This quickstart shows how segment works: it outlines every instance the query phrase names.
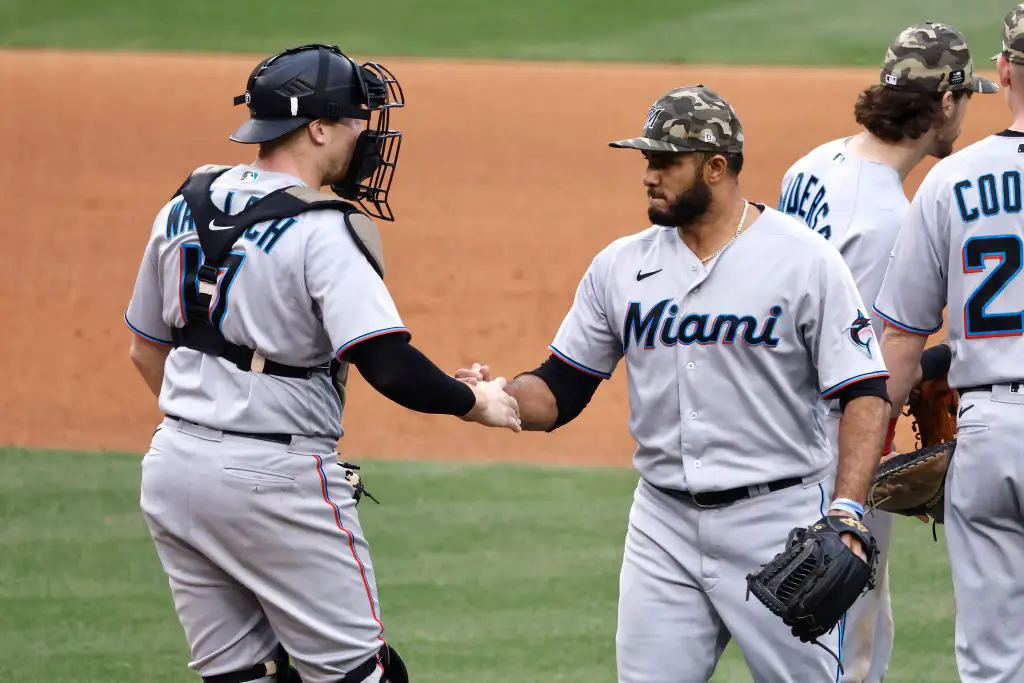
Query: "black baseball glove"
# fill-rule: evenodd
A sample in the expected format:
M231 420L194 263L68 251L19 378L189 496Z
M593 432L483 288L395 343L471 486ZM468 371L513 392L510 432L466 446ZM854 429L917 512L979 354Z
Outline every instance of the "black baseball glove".
M785 549L758 571L747 576L747 600L751 592L786 624L801 641L817 644L817 638L831 631L846 612L862 594L874 587L874 577L878 554L877 542L865 525L852 517L829 515L807 528L796 528L790 532ZM859 539L868 561L863 561L845 545L840 537L842 533L850 533Z

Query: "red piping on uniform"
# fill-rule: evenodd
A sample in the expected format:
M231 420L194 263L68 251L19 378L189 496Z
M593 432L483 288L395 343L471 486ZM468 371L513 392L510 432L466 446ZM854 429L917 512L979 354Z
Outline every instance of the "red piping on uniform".
M357 554L352 533L344 527L340 519L340 511L336 504L329 498L326 479L322 466L322 458L318 455L314 454L317 464L317 469L321 482L322 498L332 507L337 527L347 536L349 548L359 568L363 583L369 602L372 617L379 627L382 635L384 626L377 615L374 607L372 595L366 576L364 566ZM377 639L384 640L380 634Z

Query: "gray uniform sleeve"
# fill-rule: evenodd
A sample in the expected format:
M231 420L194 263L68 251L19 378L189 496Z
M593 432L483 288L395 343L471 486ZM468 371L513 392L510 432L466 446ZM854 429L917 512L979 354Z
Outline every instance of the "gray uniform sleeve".
M850 269L862 299L868 307L876 300L889 260L889 256L899 231L903 213L890 209L883 212L874 214L870 218L871 224L855 230L849 230L844 238L836 245ZM882 319L873 313L872 309L864 312L873 319L875 335L880 335L882 331Z
M171 327L163 320L163 301L159 263L158 241L160 237L153 231L146 246L137 275L133 292L124 316L125 322L134 333L151 342L169 346L173 344Z
M889 377L866 313L867 309L861 298L850 270L837 250L831 248L822 250L808 284L807 305L802 307L800 325L807 346L811 351L817 372L821 399L832 399L846 387L856 382L873 377Z
M316 225L310 232L306 243L305 272L306 286L311 297L321 314L324 327L335 350L335 356L340 359L357 343L384 334L408 332L384 283L358 248L340 220L336 223Z
M949 200L948 193L940 193L936 175L925 179L914 198L896 240L874 308L876 313L887 322L901 329L914 333L928 335L937 332L943 325L942 313L946 302L948 243Z
M570 365L588 374L605 379L610 378L622 354L622 344L610 324L605 295L608 269L603 266L601 254L591 264L578 285L573 304L560 326L554 340L549 347L552 353Z

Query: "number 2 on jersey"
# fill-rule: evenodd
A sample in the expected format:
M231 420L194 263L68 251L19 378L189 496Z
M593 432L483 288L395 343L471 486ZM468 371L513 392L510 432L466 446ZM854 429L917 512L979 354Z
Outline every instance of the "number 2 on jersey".
M202 250L198 244L183 244L180 248L180 271L181 275L180 296L180 310L184 321L188 322L187 311L199 302L199 281L198 272L203 260ZM218 270L218 279L215 295L211 297L211 303L208 313L210 322L219 330L226 314L230 289L245 259L244 252L232 251L224 258L222 266Z
M1024 249L1021 239L1017 235L973 236L965 242L963 249L963 273L975 273L985 271L987 259L999 259L998 263L966 301L964 311L965 338L1020 336L1024 331L1024 311L1008 313L988 313L987 308L1002 291L1021 271Z

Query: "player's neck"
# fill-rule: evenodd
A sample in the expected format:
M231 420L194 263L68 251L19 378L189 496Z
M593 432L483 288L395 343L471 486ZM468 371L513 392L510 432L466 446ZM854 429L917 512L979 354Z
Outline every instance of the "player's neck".
M925 157L930 143L927 135L923 136L917 140L907 140L898 143L894 143L882 140L867 132L862 132L851 139L847 145L848 150L860 159L885 165L894 169L898 174L901 180L905 179Z
M717 205L713 203L706 214L696 221L684 227L677 228L677 232L688 248L699 258L703 259L713 254L736 236L737 227L743 214L744 204L741 196L738 193L727 201ZM748 210L744 226L749 225L754 210Z
M320 169L309 163L304 163L303 159L291 155L279 154L266 154L258 157L251 165L266 171L282 173L294 176L301 179L309 188L320 190L322 176Z

